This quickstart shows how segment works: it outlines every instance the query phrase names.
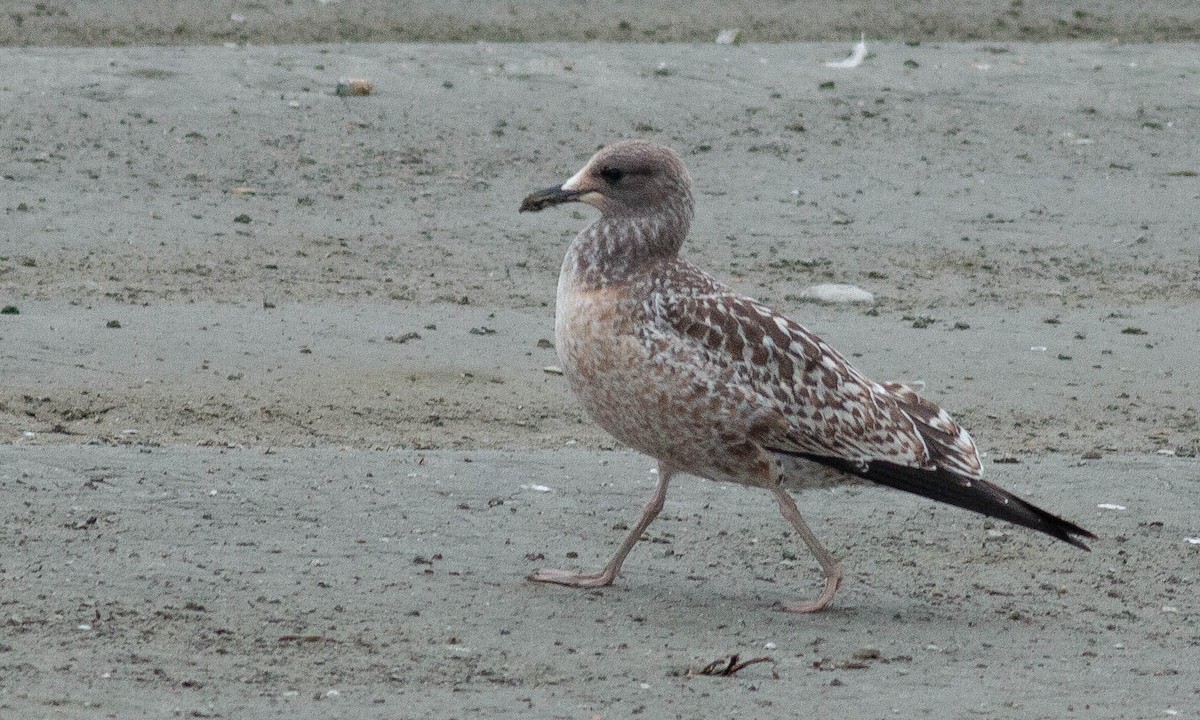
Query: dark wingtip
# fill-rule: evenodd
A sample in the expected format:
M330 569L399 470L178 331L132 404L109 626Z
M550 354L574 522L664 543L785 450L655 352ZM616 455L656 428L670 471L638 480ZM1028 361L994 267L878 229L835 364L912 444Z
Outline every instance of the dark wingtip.
M1056 516L1046 514L1063 524L1064 535L1056 535L1054 536L1068 543L1085 551L1090 552L1091 548L1080 539L1080 537L1087 538L1091 540L1100 540L1098 536L1087 530Z
M1045 514L1046 527L1041 526L1035 527L1027 525L1050 535L1089 553L1092 549L1079 538L1081 537L1093 540L1099 540L1098 536L1072 523L1052 514L1040 511ZM1036 506L1029 505L1029 507L1039 510Z
M967 508L1037 530L1084 550L1090 552L1090 547L1079 538L1098 540L1098 536L1074 523L1042 509L1004 489L981 480L974 480L974 484L983 486L980 491L989 501L998 502L1003 512L991 512L987 509ZM1015 506L1017 511L1009 512Z
M983 480L964 478L944 469L927 470L903 466L884 461L874 461L865 468L844 459L774 450L783 454L802 457L892 488L915 494L1039 531L1086 551L1091 550L1080 538L1099 539L1095 534L1069 521L1042 509L1004 489Z
M1091 548L1089 546L1078 539L1073 537L1065 540L1065 541L1074 546L1086 552L1091 552ZM1089 534L1089 537L1096 537Z

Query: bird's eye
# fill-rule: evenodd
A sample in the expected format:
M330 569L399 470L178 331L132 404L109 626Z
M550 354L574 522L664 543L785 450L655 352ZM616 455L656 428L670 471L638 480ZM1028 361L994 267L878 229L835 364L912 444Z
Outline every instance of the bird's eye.
M614 167L606 167L600 171L600 175L609 183L616 183L625 175L621 169Z

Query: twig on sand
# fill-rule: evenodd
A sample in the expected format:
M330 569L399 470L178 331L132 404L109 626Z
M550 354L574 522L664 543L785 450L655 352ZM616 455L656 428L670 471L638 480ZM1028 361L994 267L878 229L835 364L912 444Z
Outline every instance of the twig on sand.
M694 673L698 675L717 676L731 676L748 666L763 662L775 662L772 657L766 656L740 661L739 654L733 654L727 659L719 659L710 663Z

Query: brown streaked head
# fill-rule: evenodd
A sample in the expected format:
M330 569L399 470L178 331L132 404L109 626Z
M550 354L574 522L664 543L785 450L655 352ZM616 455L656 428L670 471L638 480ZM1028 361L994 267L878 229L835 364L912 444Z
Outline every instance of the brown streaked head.
M569 202L582 202L596 207L604 216L623 215L651 215L667 208L682 210L690 216L692 202L689 176L679 156L671 149L645 141L634 140L615 143L597 152L580 171L560 186L544 189L528 195L521 204L520 211L536 212L551 206Z

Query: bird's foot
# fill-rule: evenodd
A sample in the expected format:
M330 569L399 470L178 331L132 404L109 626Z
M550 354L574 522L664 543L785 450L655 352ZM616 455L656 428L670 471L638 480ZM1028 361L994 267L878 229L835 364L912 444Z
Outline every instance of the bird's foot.
M781 609L785 612L803 614L821 611L831 603L841 583L843 577L839 567L835 575L827 576L825 586L821 593L816 600L807 603L787 604L782 605Z
M606 568L598 573L582 573L556 569L541 569L528 576L529 580L534 582L549 583L578 588L595 588L610 585L615 578L615 572L611 572Z

